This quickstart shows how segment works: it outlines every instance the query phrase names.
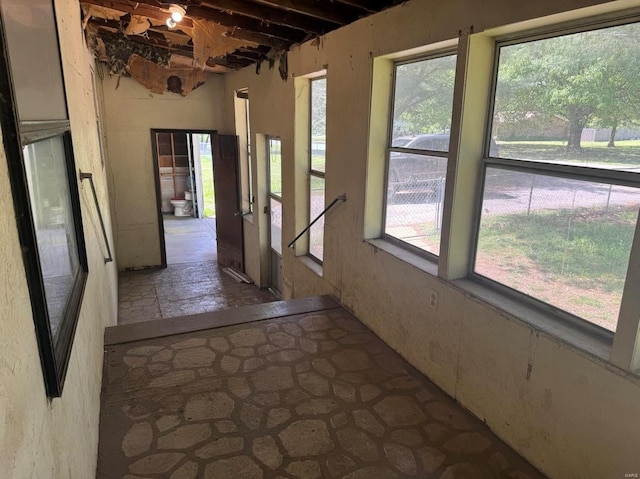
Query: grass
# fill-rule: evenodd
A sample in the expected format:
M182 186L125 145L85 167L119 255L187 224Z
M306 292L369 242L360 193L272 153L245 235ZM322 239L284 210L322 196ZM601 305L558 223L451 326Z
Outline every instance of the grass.
M212 157L209 155L201 155L200 159L201 163L203 196L204 200L204 206L203 213L205 217L215 217L215 200L213 176L213 170Z
M635 209L618 207L608 211L583 208L571 211L541 212L484 217L482 221L476 263L476 271L485 276L599 325L611 331L615 331L637 214Z
M531 215L521 214L484 218L481 230L479 249L487 252L491 251L514 258L526 258L534 268L552 277L567 279L576 284L586 288L600 288L605 291L620 290L624 282L637 214L635 210L614 209L608 212L589 209L580 209L575 211L537 212ZM529 274L528 267L522 273Z
M560 141L520 141L498 142L501 157L521 159L528 159L557 162L598 163L640 166L640 140L627 140L623 141L616 141L616 146L612 148L607 148L607 142L582 142L580 151L566 151L566 143Z

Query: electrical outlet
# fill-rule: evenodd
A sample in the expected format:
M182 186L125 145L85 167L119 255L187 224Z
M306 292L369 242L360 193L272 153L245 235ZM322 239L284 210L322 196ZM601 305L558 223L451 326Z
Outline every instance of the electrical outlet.
M438 292L436 290L432 289L431 288L429 299L429 304L430 308L436 311L438 310L439 296Z

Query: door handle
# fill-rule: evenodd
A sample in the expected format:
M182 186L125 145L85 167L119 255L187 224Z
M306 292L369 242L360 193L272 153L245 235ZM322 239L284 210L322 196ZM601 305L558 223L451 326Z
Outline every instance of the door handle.
M250 211L246 212L240 211L236 211L234 214L235 217L243 217L252 214L252 212Z

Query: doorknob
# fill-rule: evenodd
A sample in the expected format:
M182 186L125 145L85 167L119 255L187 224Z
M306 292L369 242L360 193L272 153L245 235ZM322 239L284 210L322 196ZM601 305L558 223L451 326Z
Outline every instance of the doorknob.
M268 206L264 206L263 211L264 214L268 214L269 212L269 208Z

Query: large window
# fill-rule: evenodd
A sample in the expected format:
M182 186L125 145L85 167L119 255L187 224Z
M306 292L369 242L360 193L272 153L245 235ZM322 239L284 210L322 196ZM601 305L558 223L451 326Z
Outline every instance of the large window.
M4 55L0 61L0 87L3 98L15 98L15 102L1 102L2 130L22 248L47 392L51 396L59 396L62 391L86 279L87 270L76 176L53 6L51 0L35 0L27 3L8 0L2 2L2 22L1 48L9 52L9 62ZM38 20L24 25L24 18Z
M640 24L617 25L550 38L527 38L498 45L494 95L490 134L486 142L484 182L474 269L476 275L508 288L539 304L544 303L568 318L580 318L599 332L615 332L640 201L640 63Z
M326 152L326 78L319 78L311 81L311 113L310 118L311 124L309 170L309 220L313 221L325 208L325 174ZM309 255L318 262L323 262L324 242L324 217L322 217L310 228L309 237Z
M448 156L456 62L456 55L445 54L433 57L395 64L393 96L393 113L387 152L386 196L384 222L384 233L388 237L433 255L439 255L445 180Z

